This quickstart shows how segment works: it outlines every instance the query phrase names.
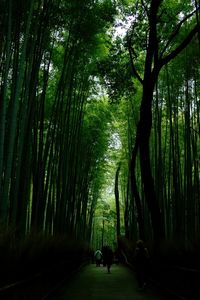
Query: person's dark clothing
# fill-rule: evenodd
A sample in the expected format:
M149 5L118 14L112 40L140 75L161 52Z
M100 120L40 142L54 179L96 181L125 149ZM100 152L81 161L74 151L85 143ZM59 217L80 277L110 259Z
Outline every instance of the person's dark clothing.
M135 258L134 256L135 263L136 275L138 282L139 288L144 288L146 284L147 280L148 272L148 268L149 254L147 248L145 248L142 242L140 244L138 241L135 251Z
M110 273L110 269L113 262L113 253L112 249L108 246L104 246L102 250L103 254L103 264L107 267L108 273Z

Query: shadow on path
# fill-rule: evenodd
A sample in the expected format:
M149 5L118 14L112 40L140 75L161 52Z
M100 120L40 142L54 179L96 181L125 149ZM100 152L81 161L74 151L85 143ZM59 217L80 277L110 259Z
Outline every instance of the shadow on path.
M96 267L96 265L88 265L71 279L70 282L65 285L60 289L59 293L55 293L54 298L52 295L51 300L94 300L170 300L169 295L168 297L164 295L160 292L153 288L148 288L144 291L139 291L137 285L135 274L125 267L120 265L113 265L111 269L111 274L108 274L105 267Z

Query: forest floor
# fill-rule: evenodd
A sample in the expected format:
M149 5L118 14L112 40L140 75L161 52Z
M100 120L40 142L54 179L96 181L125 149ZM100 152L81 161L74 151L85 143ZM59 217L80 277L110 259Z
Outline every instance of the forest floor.
M73 276L73 278L58 291L55 292L55 295L47 299L56 300L87 300L85 299L92 300L170 300L172 299L170 295L166 295L160 291L156 290L156 287L151 286L141 291L138 288L137 282L134 273L126 267L119 265L113 265L111 268L111 272L112 273L108 274L106 268L102 266L97 268L95 264L92 264L87 266L78 273Z

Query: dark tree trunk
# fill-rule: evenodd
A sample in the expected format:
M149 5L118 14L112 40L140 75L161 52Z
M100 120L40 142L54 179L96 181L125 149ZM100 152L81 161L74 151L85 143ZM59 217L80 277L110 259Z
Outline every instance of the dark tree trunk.
M116 223L117 237L121 236L120 235L120 209L119 194L118 183L119 179L120 165L120 163L116 171L115 180L115 195L116 209L116 213L117 221Z
M132 154L130 165L131 187L131 194L133 198L135 201L137 212L137 220L139 228L139 236L141 239L145 239L144 228L144 218L142 206L140 196L138 191L136 179L135 175L135 171L136 157L138 150L138 138L135 143L135 145L133 149Z
M138 124L137 132L139 141L140 162L141 168L141 174L145 197L151 215L151 219L154 236L154 239L157 240L163 239L165 235L164 224L155 190L154 181L152 174L151 167L150 156L149 141L151 132L152 124L152 111L151 106L152 108L153 93L156 80L157 76L153 77L154 74L150 73L145 79L143 85L143 95L141 104L140 115L140 120Z

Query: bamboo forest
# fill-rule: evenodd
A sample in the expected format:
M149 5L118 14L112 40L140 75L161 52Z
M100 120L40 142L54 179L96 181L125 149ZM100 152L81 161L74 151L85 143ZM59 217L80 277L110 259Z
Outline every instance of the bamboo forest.
M1 267L0 286L19 280L46 267L63 261L70 256L71 262L69 269L81 264L94 251L108 244L123 260L132 259L137 239L143 240L148 247L152 259L166 282L165 273L159 267L160 262L183 267L197 268L200 275L200 0L0 0L0 263Z

